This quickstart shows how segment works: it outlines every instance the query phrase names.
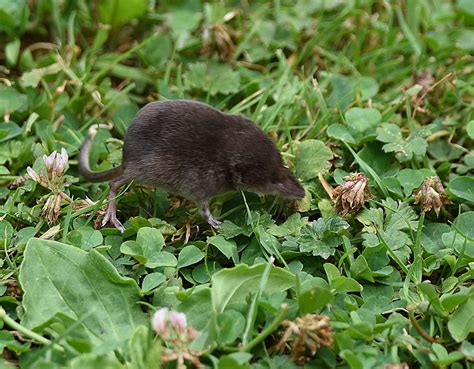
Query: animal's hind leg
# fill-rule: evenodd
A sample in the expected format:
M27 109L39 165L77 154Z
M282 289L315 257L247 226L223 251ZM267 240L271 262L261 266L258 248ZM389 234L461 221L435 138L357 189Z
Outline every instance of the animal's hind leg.
M109 201L105 215L102 222L102 227L109 223L113 225L123 233L125 229L121 223L117 218L117 213L116 201L115 197L119 188L128 182L130 182L128 178L122 175L117 178L113 180L109 183L109 188L108 201Z
M213 217L211 211L210 211L208 202L207 200L202 202L201 202L199 211L202 217L206 220L208 224L217 229L221 227L222 222L221 222Z

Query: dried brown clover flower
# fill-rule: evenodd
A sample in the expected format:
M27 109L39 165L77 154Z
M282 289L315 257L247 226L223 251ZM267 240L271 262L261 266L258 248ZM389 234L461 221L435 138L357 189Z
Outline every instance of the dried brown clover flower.
M420 188L415 191L415 203L420 204L422 212L425 213L433 209L438 217L442 205L451 204L451 202L447 196L444 188L439 177L435 176L430 176L425 179L422 184Z
M209 56L216 52L222 60L227 60L231 59L234 53L235 49L235 41L240 36L238 32L234 30L230 27L224 24L215 23L204 29L203 34L203 45L202 54Z
M430 70L424 69L417 73L415 72L413 76L413 82L418 85L421 86L422 89L418 95L422 96L421 95L429 90L433 84L434 84L435 80Z
M371 195L369 190L367 177L362 173L353 173L348 176L344 177L345 183L336 187L333 192L332 196L335 203L336 212L344 216L358 212L361 208L363 204L371 198Z
M301 317L297 317L295 321L287 320L282 321L281 325L286 328L282 337L275 347L276 351L282 351L288 345L291 351L290 358L295 362L301 365L314 356L319 348L332 346L333 342L333 334L329 319L328 317L317 314L307 314Z

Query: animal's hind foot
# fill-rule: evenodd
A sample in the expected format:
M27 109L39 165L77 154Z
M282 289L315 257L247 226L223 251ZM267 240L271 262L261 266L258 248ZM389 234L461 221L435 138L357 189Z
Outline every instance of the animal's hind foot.
M126 230L118 219L116 213L116 208L113 206L109 205L105 215L102 221L102 227L104 227L108 224L112 225L116 228L122 233Z
M213 217L210 211L208 202L206 201L205 201L201 203L200 209L200 213L203 218L206 219L207 223L216 229L220 228L222 222L218 220Z
M212 226L213 228L218 229L219 229L222 224L222 222L214 218L215 217L210 216L207 220L208 224Z

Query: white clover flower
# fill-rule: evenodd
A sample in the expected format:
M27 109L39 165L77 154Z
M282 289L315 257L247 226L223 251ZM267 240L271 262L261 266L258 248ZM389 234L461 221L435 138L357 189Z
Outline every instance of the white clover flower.
M38 174L29 166L28 166L26 170L31 179L35 181L36 182L40 182L40 178Z
M187 328L187 319L185 314L184 313L172 311L169 315L169 320L171 324L174 328L183 330Z
M167 322L169 311L169 309L165 307L155 312L152 318L152 326L155 331L158 335L161 335L165 333L167 329Z

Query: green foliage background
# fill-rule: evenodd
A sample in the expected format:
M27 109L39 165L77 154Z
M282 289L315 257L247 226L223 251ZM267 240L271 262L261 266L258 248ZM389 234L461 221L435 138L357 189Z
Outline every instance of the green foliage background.
M208 368L295 368L287 349L278 353L272 349L281 337L280 321L314 313L330 316L334 346L320 348L304 368L403 368L460 368L473 366L474 294L472 286L474 258L474 121L472 115L474 91L474 7L471 0L344 1L340 0L211 1L83 0L0 0L0 280L0 350L4 350L0 368L159 368L161 344L148 328L149 314L163 305L187 313L188 323L201 332L193 348L205 351L200 360ZM179 98L197 99L228 112L249 116L276 141L284 159L304 184L308 196L295 207L251 194L227 194L213 200L213 210L224 223L217 233L203 223L192 204L165 192L135 185L120 195L119 216L127 229L123 235L114 229L95 229L94 221L105 201L107 185L86 183L77 172L77 153L91 124L113 122L117 135L101 130L94 140L91 161L94 170L104 170L121 162L121 140L136 111L148 101ZM27 165L40 172L44 156L65 147L69 155L67 195L75 202L62 201L58 221L50 225L39 214L49 191L25 176ZM365 172L373 197L358 214L343 219L336 214L318 176L336 187L349 172ZM413 196L427 176L440 177L452 202L443 208L438 218L433 211L423 215Z

